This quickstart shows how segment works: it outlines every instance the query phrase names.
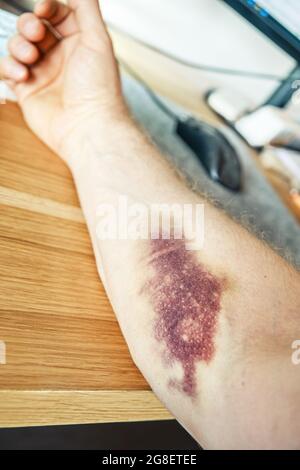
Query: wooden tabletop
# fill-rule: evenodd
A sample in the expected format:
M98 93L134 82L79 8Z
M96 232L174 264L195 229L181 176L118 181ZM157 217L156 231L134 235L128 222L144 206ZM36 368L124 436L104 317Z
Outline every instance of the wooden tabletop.
M27 129L17 105L10 103L0 106L0 309L0 340L6 344L6 365L0 365L0 427L52 424L169 419L170 415L153 394L133 363L113 312L97 273L91 245L71 176L66 166Z

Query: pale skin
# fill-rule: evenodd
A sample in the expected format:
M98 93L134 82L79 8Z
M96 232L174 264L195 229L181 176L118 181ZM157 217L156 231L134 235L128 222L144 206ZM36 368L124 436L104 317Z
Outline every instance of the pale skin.
M99 272L121 327L134 361L158 396L174 415L204 448L215 449L257 448L262 449L300 449L300 367L292 363L292 343L300 337L299 273L268 247L211 205L205 198L192 192L168 165L162 155L146 138L132 119L123 100L118 71L110 39L105 28L96 0L70 0L67 6L52 0L37 3L33 14L23 14L19 19L17 36L11 39L9 46L10 56L1 61L1 74L16 94L28 125L69 167L74 177L91 236ZM165 362L167 343L154 332L158 312L153 290L145 288L159 275L150 263L150 244L145 240L102 241L96 236L97 207L106 201L116 205L120 195L127 195L132 201L147 204L155 202L205 204L205 246L193 255L195 262L222 285L212 344L214 351L209 361L196 360L195 391L192 395L179 386L170 386L170 380L180 383L183 371L181 361ZM198 305L201 311L206 309L214 288ZM54 36L44 24L46 18L59 33L60 38ZM180 314L180 306L174 305L176 312Z

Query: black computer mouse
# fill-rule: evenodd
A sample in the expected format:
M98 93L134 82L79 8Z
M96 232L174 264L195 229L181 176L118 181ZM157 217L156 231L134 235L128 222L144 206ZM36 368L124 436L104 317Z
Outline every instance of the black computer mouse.
M228 189L236 192L242 190L242 170L239 158L236 150L221 131L214 127L206 123L197 120L192 117L184 121L178 121L176 131L181 138L193 151L199 159L208 174L212 180L221 184Z

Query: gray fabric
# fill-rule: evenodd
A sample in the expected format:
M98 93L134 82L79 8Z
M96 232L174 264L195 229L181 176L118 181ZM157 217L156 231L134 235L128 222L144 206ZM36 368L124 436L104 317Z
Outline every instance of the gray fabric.
M300 230L297 222L283 204L263 175L258 169L246 146L241 141L230 129L223 129L234 145L238 148L242 162L245 182L243 192L236 195L209 180L196 157L174 133L174 120L161 111L148 95L140 84L127 76L123 76L123 87L126 98L133 114L158 146L168 157L186 176L192 184L194 189L209 196L227 212L275 248L289 260L300 268ZM178 109L179 114L183 111Z

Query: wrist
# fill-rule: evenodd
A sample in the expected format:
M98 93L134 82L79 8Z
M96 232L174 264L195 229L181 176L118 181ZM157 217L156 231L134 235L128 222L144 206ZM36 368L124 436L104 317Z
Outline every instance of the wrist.
M82 121L72 130L71 130L62 143L58 153L68 165L72 171L79 166L81 166L88 157L91 152L96 153L100 156L108 153L117 152L122 148L122 143L128 134L132 133L136 126L127 109L122 109L117 113L103 116L100 112L87 119Z

